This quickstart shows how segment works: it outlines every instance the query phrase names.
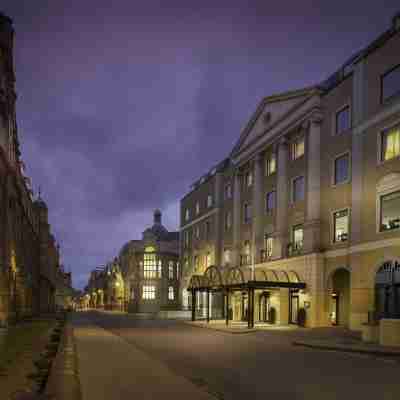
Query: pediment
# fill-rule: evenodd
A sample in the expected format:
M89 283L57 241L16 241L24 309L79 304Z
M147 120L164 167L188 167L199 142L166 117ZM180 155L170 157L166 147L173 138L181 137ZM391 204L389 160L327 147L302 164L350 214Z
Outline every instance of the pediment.
M310 88L267 97L260 103L257 109L244 129L239 139L232 152L232 155L236 155L263 136L268 130L276 126L292 113L293 113L306 101L312 96L315 88Z

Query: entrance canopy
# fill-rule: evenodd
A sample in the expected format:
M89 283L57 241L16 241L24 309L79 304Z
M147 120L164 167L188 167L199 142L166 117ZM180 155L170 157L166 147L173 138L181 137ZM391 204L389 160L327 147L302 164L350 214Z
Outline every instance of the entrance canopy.
M223 269L217 266L209 266L203 275L193 275L190 281L188 291L215 291L227 289L236 290L246 289L281 288L305 289L306 284L300 280L298 274L294 271L289 271L269 269L265 270L255 269L254 274L251 268L232 267Z

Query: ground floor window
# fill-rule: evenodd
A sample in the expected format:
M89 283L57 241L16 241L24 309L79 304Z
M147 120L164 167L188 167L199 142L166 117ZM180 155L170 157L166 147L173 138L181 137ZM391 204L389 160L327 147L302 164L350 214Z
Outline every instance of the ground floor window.
M334 224L334 242L340 242L347 241L348 239L349 213L347 209L339 211L338 211L333 214Z
M170 300L174 300L175 296L174 292L174 288L173 286L169 286L168 293L168 299Z
M400 190L380 197L380 230L383 231L395 229L400 228Z
M144 285L143 288L142 298L148 300L152 300L156 298L156 289L154 285Z

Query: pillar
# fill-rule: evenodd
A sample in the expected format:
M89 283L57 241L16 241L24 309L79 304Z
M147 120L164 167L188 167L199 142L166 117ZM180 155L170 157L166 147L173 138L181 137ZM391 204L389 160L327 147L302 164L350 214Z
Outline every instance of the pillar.
M276 217L276 228L274 236L275 240L272 258L278 258L285 257L287 252L288 236L288 211L289 197L288 170L287 172L288 164L288 149L289 145L286 139L282 138L279 144L278 149L277 185L277 199L276 206L277 204Z
M321 158L320 154L321 144L321 131L322 115L317 114L313 116L308 124L303 126L303 130L308 128L308 136L306 153L308 158L307 167L307 175L306 180L307 184L306 209L306 219L304 225L304 240L303 247L305 253L311 253L320 250L320 213L321 183Z
M234 177L234 185L233 208L233 235L232 258L232 266L238 266L240 261L240 241L241 219L241 176L237 170Z

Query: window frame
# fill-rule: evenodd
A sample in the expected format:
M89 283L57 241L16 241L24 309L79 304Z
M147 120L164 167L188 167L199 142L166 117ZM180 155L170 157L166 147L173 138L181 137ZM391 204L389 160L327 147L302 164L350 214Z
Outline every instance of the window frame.
M271 176L277 172L277 157L275 152L272 152L266 157L265 162L265 176L269 177L270 176ZM274 171L271 171L271 161L273 158L275 162L274 166L275 165Z
M293 178L292 179L291 198L291 203L294 204L304 201L305 201L306 189L305 175L303 174L304 175L299 175ZM295 195L294 197L295 189L295 181L301 178L302 178L303 178L303 198L300 200L295 200Z
M230 230L232 226L232 222L231 211L229 210L227 210L224 215L224 231L226 232ZM227 223L229 220L229 224Z
M185 221L189 221L190 219L190 210L191 209L187 208L185 210Z
M299 223L299 224L292 225L292 233L291 238L292 248L292 252L299 252L303 251L304 247L304 225L303 223ZM303 233L302 246L300 250L296 250L295 247L295 230L299 228L300 228L300 226Z
M350 150L345 151L345 152L335 155L333 159L332 168L332 186L334 187L350 183L351 179L351 154ZM348 157L348 169L347 178L343 181L340 182L336 182L336 160L345 156L347 155Z
M245 175L245 187L248 188L252 186L253 184L253 174L251 170L247 170L249 171L246 171L244 177Z
M175 291L174 286L169 285L168 288L168 300L170 301L174 301L175 299ZM172 297L171 295L172 292Z
M264 234L264 247L266 259L271 259L273 255L274 241L274 237L270 234ZM268 243L269 239L272 243L271 246L271 252L272 253L268 254Z
M208 194L207 197L207 208L211 208L213 205L213 198L212 194Z
M400 121L399 119L395 121L395 122L388 125L383 128L379 130L377 141L378 139L378 147L377 145L378 153L378 162L377 164L379 165L396 160L400 158L400 154L394 157L387 160L384 160L383 155L384 148L383 147L383 135L389 131L398 129L400 132Z
M291 160L294 161L298 160L305 156L306 150L305 137L306 136L302 135L295 138L291 141ZM303 153L299 156L295 157L295 150L298 145L298 144L301 140L303 143Z
M173 261L169 261L168 264L168 278L171 280L175 279L174 278L174 265Z
M350 241L351 226L350 228L351 220L351 211L350 207L345 207L335 210L334 209L331 213L331 218L332 228L331 230L332 234L331 243L335 245L343 244L345 243L349 243ZM343 241L336 240L336 225L335 214L336 214L343 211L347 211L347 216L348 220L347 225L347 239Z
M196 201L195 208L196 215L199 215L200 213L200 202L198 201Z
M396 188L391 190L382 192L378 194L378 203L379 203L377 219L378 221L378 227L379 233L397 232L400 230L400 226L399 226L395 228L382 230L381 228L382 224L382 199L387 196L389 196L393 194L398 193L400 194L400 188Z
M351 106L350 102L347 102L334 112L334 128L333 130L334 136L342 135L343 134L350 131L352 128L352 113ZM341 131L338 131L338 115L346 109L347 108L348 108L349 122L349 126L345 129Z
M156 300L156 285L151 285L145 284L147 285L142 285L142 300L150 301L155 300ZM145 296L145 293L147 293L147 295L152 294L154 295L154 297L150 296L152 297ZM152 289L154 290L145 290L145 288Z
M249 202L245 202L243 205L243 223L246 224L250 223L252 219L252 214L251 203ZM250 215L248 219L246 217L246 209L250 210Z
M383 97L383 84L384 78L390 74L391 73L398 69L398 73L400 74L400 63L391 68L387 71L380 75L380 104L383 105L390 103L393 99L398 98L400 95L400 89L395 93L385 99Z

